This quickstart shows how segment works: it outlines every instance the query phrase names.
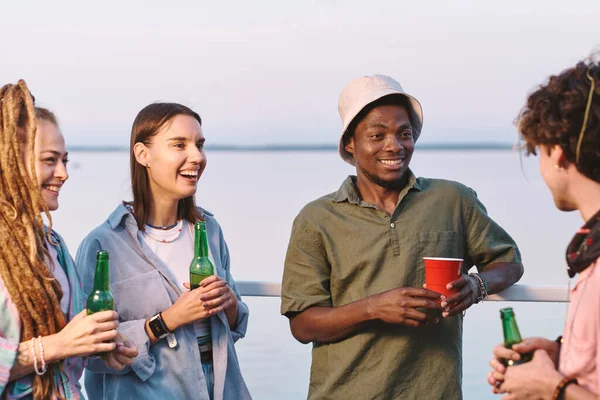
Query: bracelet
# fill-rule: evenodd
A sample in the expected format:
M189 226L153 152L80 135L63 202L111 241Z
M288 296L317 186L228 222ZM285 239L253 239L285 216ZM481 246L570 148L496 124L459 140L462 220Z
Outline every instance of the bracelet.
M472 276L476 279L479 290L479 294L475 302L475 303L479 303L480 302L488 297L487 284L483 278L477 273L472 273L468 276Z
M552 400L563 400L564 398L564 393L568 385L573 383L577 384L577 379L574 378L564 377L559 383L556 387L554 391L552 396Z
M38 336L38 341L40 350L41 366L41 375L43 375L47 370L47 368L44 356L44 351L42 339L42 335Z
M47 365L46 367L45 361L43 357L43 346L41 340L41 336L38 337L38 338L40 349L42 368L38 370L38 363L37 356L35 352L35 337L32 337L30 347L30 355L32 359L33 357L33 364L35 373L40 376L44 375L47 370Z
M35 341L34 343L35 338L33 337L31 338L30 349L30 356L33 360L34 368L34 372L35 370L37 374L38 367L37 369L37 357L35 351Z

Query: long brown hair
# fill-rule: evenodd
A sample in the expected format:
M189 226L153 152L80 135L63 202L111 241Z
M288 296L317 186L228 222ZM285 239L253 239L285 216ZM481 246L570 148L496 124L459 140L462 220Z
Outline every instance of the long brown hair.
M21 323L21 342L26 342L33 337L50 335L58 332L66 325L66 319L60 307L62 292L60 286L49 270L46 261L48 253L45 247L45 234L41 211L45 212L51 225L51 218L37 182L35 167L34 145L36 130L36 112L31 95L25 82L21 80L15 85L4 85L0 91L0 275L8 292L18 311ZM59 369L50 367L43 376L33 375L32 388L34 400L46 399L54 395L62 399L54 382L62 366L61 360L58 364Z
M131 181L133 196L133 202L127 203L133 206L138 229L145 230L145 225L149 217L152 194L151 193L147 169L136 160L134 152L134 145L140 142L147 146L151 143L153 138L160 130L164 126L169 123L178 115L186 115L194 118L202 125L201 117L188 107L175 103L153 103L143 108L138 114L133 123L130 142L130 163ZM194 195L185 198L178 201L177 218L193 222L205 220L196 208Z

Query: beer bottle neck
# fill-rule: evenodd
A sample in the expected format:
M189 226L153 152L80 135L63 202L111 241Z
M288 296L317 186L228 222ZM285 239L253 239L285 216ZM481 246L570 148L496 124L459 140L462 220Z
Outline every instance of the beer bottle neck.
M522 341L521 335L515 319L514 317L510 318L503 319L503 325L504 337L505 345L510 346L514 344L519 343Z
M109 267L107 259L98 259L97 262L94 280L94 291L109 291Z
M208 243L206 229L204 223L200 227L196 225L195 232L195 258L202 257L208 257Z

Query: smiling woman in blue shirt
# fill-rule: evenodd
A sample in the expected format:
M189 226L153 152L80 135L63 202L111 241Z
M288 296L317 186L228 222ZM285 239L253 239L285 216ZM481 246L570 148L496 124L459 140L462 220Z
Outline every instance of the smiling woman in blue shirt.
M251 398L241 374L233 342L245 335L248 321L248 308L242 301L230 272L228 248L219 224L211 213L195 205L197 183L206 167L205 142L200 116L188 107L174 103L154 103L142 109L133 123L130 146L130 160L133 201L119 204L105 222L91 232L81 244L77 257L86 293L92 289L95 251L102 249L111 252L111 288L121 320L119 330L136 341L140 354L129 369L116 373L95 362L89 363L85 383L90 399L112 399L133 398L242 400ZM209 256L215 267L215 275L206 278L198 288L189 291L189 265L194 255L193 227L196 221L205 221L209 244Z

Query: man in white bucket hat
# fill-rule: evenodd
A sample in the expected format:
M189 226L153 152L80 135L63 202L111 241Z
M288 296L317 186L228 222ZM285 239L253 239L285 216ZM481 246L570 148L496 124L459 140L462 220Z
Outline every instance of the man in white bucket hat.
M462 399L461 378L462 312L491 293L499 292L517 281L523 272L518 248L509 235L489 217L474 191L457 182L415 177L409 167L415 144L421 133L423 114L420 103L404 91L398 82L388 76L376 75L356 78L345 87L339 98L338 108L343 124L338 150L343 160L356 167L356 176L349 176L338 190L306 205L294 221L284 268L281 312L289 318L292 334L302 343L313 343L309 399ZM461 276L446 287L457 291L447 298L424 287L423 257L460 258L464 260ZM479 274L466 275L472 265L477 265Z

